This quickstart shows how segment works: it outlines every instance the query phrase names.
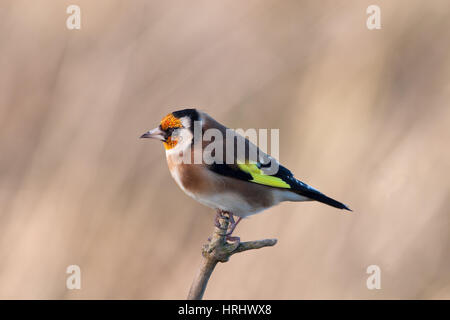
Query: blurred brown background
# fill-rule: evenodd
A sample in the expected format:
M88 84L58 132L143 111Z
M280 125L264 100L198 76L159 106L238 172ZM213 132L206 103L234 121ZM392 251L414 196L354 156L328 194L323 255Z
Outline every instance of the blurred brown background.
M160 299L185 298L200 260L200 249L212 230L213 212L184 195L172 179L166 166L163 146L159 142L138 140L139 134L156 126L164 115L183 106L196 106L231 128L281 128L280 160L302 180L350 206L355 212L349 214L318 203L285 203L241 223L235 232L244 240L276 237L280 242L274 247L235 256L228 263L217 266L204 298L214 299L395 298L450 298L450 108L450 1L413 1L143 1L38 1L0 0L0 298L121 299ZM66 266L73 264L81 266L82 290L66 290ZM72 3L81 6L81 30L66 29L66 7ZM366 289L366 268L374 263L382 269L381 290ZM372 4L380 5L382 30L368 31L366 8Z

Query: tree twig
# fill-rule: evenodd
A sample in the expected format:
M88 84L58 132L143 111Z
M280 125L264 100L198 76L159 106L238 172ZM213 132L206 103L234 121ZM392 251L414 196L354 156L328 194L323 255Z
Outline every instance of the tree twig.
M229 214L225 213L220 215L218 220L220 227L216 226L209 242L203 246L202 253L202 259L201 264L191 286L187 299L192 300L201 300L205 291L208 281L218 262L226 263L233 254L246 251L275 245L278 241L275 239L268 239L245 242L240 242L228 243L226 240L226 235L228 228L230 219Z

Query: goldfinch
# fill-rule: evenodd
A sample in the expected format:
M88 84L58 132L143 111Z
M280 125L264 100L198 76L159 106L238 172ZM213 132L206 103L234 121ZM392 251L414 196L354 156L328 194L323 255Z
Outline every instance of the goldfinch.
M239 241L239 237L231 237L232 232L241 219L260 212L283 201L318 201L339 209L351 210L344 204L333 199L295 178L291 171L279 164L277 160L263 152L247 139L219 123L207 114L195 109L183 109L169 114L163 118L158 127L143 134L140 138L151 138L161 140L166 150L166 158L171 175L182 190L188 195L203 204L216 210L216 224L218 216L228 212L231 223L230 228L227 233L227 239L231 241ZM213 142L202 138L209 132L215 133ZM213 145L218 147L208 154L206 151ZM252 150L256 152L257 158L251 159ZM245 152L238 152L240 142ZM234 216L238 217L235 221Z

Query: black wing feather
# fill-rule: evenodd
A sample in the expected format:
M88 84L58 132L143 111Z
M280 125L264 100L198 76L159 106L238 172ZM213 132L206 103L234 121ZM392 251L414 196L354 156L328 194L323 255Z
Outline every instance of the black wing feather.
M336 208L343 209L351 211L346 205L327 196L314 188L303 182L295 178L291 171L281 165L280 164L278 172L274 176L278 177L280 178L291 186L291 190L298 194L323 203L327 204Z
M306 197L326 204L337 208L352 211L346 205L327 196L314 188L295 178L291 171L280 164L277 173L272 176L274 176L281 179L288 184L291 188L285 191L291 191ZM240 170L237 166L233 165L213 163L210 167L212 171L222 175L250 182L253 178L250 174ZM260 165L260 167L267 167L267 165Z

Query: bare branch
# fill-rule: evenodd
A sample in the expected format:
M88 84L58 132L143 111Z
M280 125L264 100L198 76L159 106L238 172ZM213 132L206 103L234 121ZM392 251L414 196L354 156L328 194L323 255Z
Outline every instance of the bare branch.
M277 243L277 239L268 239L244 242L240 242L228 243L226 240L226 235L228 228L230 219L228 214L221 215L218 220L220 227L216 226L209 242L203 246L202 253L203 257L198 271L191 286L187 299L192 300L201 300L206 289L208 281L218 262L227 262L233 254L250 250L264 248L262 247L273 246Z

